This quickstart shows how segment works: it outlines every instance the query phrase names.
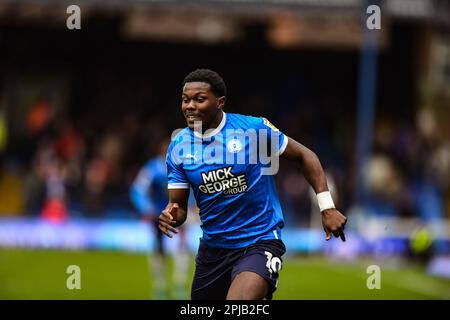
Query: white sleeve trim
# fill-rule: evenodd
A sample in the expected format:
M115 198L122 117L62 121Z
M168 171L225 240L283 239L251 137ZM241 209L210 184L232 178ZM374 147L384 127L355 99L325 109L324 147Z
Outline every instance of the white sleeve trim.
M288 136L284 135L283 141L281 147L280 147L278 155L281 156L284 152L288 144Z
M168 189L189 189L189 183L169 183L168 185Z

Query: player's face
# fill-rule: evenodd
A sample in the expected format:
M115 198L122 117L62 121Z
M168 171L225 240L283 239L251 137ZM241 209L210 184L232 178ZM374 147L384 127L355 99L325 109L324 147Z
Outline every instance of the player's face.
M194 122L201 121L203 130L211 128L217 121L218 115L224 104L224 97L217 97L211 90L210 84L203 82L189 82L184 85L182 96L182 111L186 119L189 128L194 129Z

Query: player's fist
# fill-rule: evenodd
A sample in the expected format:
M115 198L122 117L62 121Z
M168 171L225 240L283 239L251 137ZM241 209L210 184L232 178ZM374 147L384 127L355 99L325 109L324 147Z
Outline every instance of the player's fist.
M322 212L322 222L324 230L326 234L326 239L327 241L331 239L331 233L336 237L341 237L341 241L345 241L344 227L348 219L336 209L328 209L323 211Z
M159 221L158 228L166 235L171 238L174 236L169 232L171 232L177 234L178 232L174 227L175 224L176 226L179 207L180 206L176 203L169 203L159 216Z

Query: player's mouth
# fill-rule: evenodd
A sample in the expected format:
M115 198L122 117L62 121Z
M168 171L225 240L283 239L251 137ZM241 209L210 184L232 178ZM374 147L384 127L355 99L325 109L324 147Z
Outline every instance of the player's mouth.
M188 122L192 123L196 121L202 121L201 117L197 115L187 114L186 113L186 118Z

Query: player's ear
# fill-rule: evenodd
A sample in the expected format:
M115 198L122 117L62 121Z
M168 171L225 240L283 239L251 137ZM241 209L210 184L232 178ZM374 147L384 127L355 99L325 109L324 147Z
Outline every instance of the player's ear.
M222 97L218 97L218 101L217 108L219 109L223 109L223 108L225 104L226 97L224 96L220 96Z

